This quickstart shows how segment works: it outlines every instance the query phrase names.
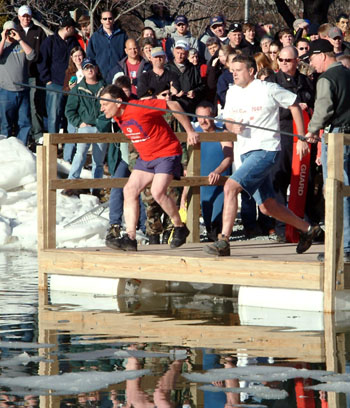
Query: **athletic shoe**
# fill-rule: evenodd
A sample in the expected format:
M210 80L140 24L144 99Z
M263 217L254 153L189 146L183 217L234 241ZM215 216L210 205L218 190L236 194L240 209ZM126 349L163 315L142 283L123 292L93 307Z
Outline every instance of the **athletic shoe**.
M344 263L350 263L350 252L344 252ZM323 253L319 253L317 257L317 260L320 262L324 262L325 258L325 254Z
M312 244L314 239L320 234L321 234L322 229L318 226L320 225L316 225L314 226L310 226L307 232L300 232L298 244L296 248L296 253L301 254L308 250Z
M118 224L111 224L107 232L106 239L106 241L108 241L112 239L120 238L121 236L120 232L121 230L121 226Z
M137 241L136 239L132 239L126 234L121 238L113 238L107 241L106 239L106 246L112 249L118 250L129 251L137 251Z
M156 234L152 235L148 235L149 243L149 245L160 244L160 234Z
M180 227L174 227L174 231L172 239L170 245L171 248L175 248L179 247L185 243L186 241L186 239L190 232L186 226L187 225L184 225Z
M230 245L228 239L220 234L219 239L215 242L211 244L204 247L203 246L203 251L207 253L207 254L219 256L230 256Z
M162 240L162 244L168 244L169 242L169 240L172 230L165 230L167 231L163 232Z

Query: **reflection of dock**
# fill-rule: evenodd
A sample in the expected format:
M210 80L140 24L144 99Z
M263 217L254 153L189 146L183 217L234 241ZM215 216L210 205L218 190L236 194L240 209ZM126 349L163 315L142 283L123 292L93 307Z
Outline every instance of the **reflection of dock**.
M344 323L346 316L341 321L338 315L339 324L335 322L336 316L329 314L310 313L310 319L324 318L322 330L306 331L292 331L288 329L269 325L268 321L261 321L260 325L240 326L240 314L231 312L226 322L210 323L210 309L206 314L208 319L203 318L204 313L189 309L184 306L176 319L170 316L162 317L144 311L138 315L128 312L116 312L112 310L101 311L97 310L75 311L73 307L60 302L48 305L47 293L41 291L39 310L39 342L58 344L58 335L63 334L74 337L83 336L84 342L93 344L115 342L139 344L156 344L172 347L186 347L191 348L195 362L201 363L201 349L211 349L213 353L221 354L244 355L251 357L273 357L277 360L282 360L281 365L292 365L300 363L323 363L328 371L345 373L345 354L349 338L349 328ZM40 375L53 375L58 373L58 364L56 350L51 349L53 362L40 363ZM345 405L341 395L328 393L329 408L341 408ZM196 396L196 406L203 407L203 395L197 388L199 384L191 384L191 393ZM60 397L41 397L42 406L50 407L53 401L57 401ZM145 377L144 382L149 388L156 380L152 376L149 380ZM110 386L109 389L122 389L126 385L120 384L115 386Z
M45 135L45 145L38 151L38 176L39 232L39 288L48 288L47 275L55 274L109 278L128 278L209 283L218 283L259 287L296 289L320 291L323 296L322 303L324 312L334 312L336 295L341 293L344 299L349 284L348 280L350 264L344 264L342 251L343 227L342 217L343 211L343 196L350 195L350 187L344 187L342 178L343 148L344 143L350 144L350 137L341 134L329 135L328 158L328 177L326 185L326 226L325 263L316 262L316 253L320 251L313 246L306 254L296 255L294 245L280 245L267 242L261 243L253 241L236 244L232 251L232 256L227 258L215 258L206 256L202 253L200 244L196 244L199 240L199 186L208 184L206 178L200 177L200 145L191 149L188 170L189 176L182 179L177 185L191 186L189 203L188 224L192 233L189 241L194 242L171 252L162 246L141 248L137 254L119 253L105 248L89 249L57 249L55 229L56 225L56 190L60 188L121 187L126 180L109 179L103 180L57 180L57 144L67 142L125 141L122 135L92 135ZM220 134L202 134L208 140L234 140L234 135Z

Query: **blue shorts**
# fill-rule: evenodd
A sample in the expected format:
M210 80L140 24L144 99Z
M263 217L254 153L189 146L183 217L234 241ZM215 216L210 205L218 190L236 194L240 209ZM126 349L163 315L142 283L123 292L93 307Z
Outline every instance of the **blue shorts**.
M177 156L162 157L154 160L148 161L142 160L139 156L137 159L133 170L138 170L151 173L156 174L160 173L173 175L175 180L179 180L183 172L181 161L181 155L175 155Z
M234 173L230 178L239 183L246 192L255 199L256 203L260 205L270 198L274 198L275 196L271 178L271 171L278 159L280 151L254 150L241 155L242 165Z

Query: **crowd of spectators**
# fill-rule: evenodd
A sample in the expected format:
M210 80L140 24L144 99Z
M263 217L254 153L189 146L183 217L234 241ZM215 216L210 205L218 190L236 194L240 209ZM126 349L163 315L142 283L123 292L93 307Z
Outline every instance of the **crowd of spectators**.
M32 21L32 9L24 4L18 10L18 17L4 24L0 44L0 133L6 137L15 136L26 145L38 143L44 131L56 133L62 130L74 133L89 133L109 130L110 123L105 124L98 103L86 102L84 94L97 96L106 85L114 83L121 87L131 99L155 98L165 92L169 98L178 101L185 111L191 113L198 111L219 117L225 106L227 90L233 85L232 62L239 53L255 57L258 70L256 78L276 83L298 95L298 104L308 116L312 116L317 75L309 64L308 53L311 42L319 38L326 39L331 43L335 57L346 67L350 68L350 43L349 16L343 12L338 16L334 25L327 23L320 26L304 19L296 19L291 27L282 27L278 30L271 24L258 24L234 22L228 23L223 15L211 16L204 32L197 37L192 35L189 18L183 14L172 18L166 6L152 5L152 15L144 21L144 26L138 38L129 38L124 29L116 22L112 10L101 11L99 28L90 36L90 16L83 15L76 21L69 16L61 19L55 33L47 36L43 30ZM284 225L275 226L261 214L257 216L255 203L242 193L242 216L247 236L251 237L259 233L274 235L285 240ZM293 138L282 134L282 155L273 176L273 183L278 200L286 206L293 159ZM306 214L311 223L320 221L323 212L314 212L323 198L316 194L317 146L311 150L311 165ZM64 159L73 164L69 178L79 178L89 145L77 146L68 143L64 149ZM125 175L129 170L129 155L124 146L110 146L114 151L107 156L115 160L112 175ZM107 147L95 145L93 150L94 177L102 177ZM282 130L293 133L293 121L289 110L280 108L280 125ZM215 160L208 164L210 147L206 147L205 166L209 174L221 164ZM210 225L210 217L204 214L208 232L217 231L218 218ZM218 144L217 151L225 150L223 161L228 161L227 146ZM43 86L47 91L25 88L24 84ZM201 122L211 130L217 131L217 124ZM174 130L181 130L181 126L170 119ZM68 97L61 91L72 92Z

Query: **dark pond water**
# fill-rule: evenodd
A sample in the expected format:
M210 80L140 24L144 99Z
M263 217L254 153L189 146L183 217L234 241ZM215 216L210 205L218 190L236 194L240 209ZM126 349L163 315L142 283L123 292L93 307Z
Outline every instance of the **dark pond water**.
M349 408L350 377L348 359L350 321L346 312L329 317L319 313L269 310L238 307L235 293L231 288L182 285L174 285L156 296L146 284L143 291L138 290L140 282L134 280L123 282L123 289L118 296L112 297L51 291L39 294L37 288L37 262L35 253L0 252L0 407L20 406L47 407L207 407L246 407Z

